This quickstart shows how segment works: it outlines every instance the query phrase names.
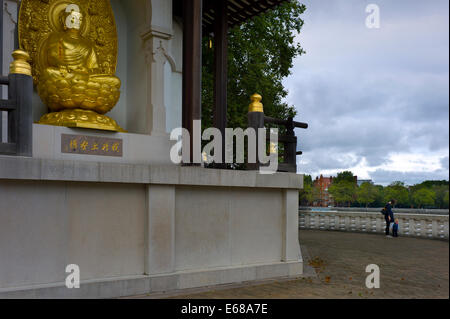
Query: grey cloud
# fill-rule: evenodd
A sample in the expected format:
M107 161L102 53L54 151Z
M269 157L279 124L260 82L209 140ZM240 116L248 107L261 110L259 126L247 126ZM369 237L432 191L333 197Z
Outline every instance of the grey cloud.
M442 169L444 170L448 170L449 168L449 156L442 158L441 161Z
M324 170L345 169L356 165L363 159L359 156L355 156L352 154L345 154L339 153L333 148L322 149L318 149L313 153L307 153L299 159L299 164L302 170L308 170L309 174L319 170ZM309 163L311 164L304 164Z
M404 153L421 151L430 154L442 154L443 149L448 151L449 138L448 47L448 1L437 0L432 3L406 0L394 1L381 0L376 3L380 5L382 17L382 29L369 31L364 25L365 7L371 1L349 0L327 0L323 1L305 1L308 11L305 17L305 28L299 38L307 53L296 61L292 76L284 82L289 91L288 102L297 107L299 114L297 120L310 123L308 131L298 130L299 147L305 154L299 165L299 171L313 173L328 169L346 169L359 163L365 158L371 167L380 166L387 162L391 153L396 152ZM382 176L394 178L396 173L380 171ZM448 176L448 164L444 171Z

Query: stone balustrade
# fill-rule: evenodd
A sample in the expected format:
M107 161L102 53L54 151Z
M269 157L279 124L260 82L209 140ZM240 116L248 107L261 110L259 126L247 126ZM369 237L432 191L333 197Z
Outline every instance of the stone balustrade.
M384 217L380 212L376 213L372 212L352 212L336 211L318 212L303 210L299 210L299 229L306 229L354 232L381 233L385 233L385 222ZM399 236L404 236L445 240L449 240L449 215L412 214L396 213L395 218L399 220Z

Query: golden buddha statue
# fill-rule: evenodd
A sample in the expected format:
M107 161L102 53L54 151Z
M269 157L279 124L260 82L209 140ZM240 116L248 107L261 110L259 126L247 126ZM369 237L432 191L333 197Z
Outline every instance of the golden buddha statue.
M99 61L98 49L108 49L106 33L98 20L96 25L89 21L90 27L102 29L103 33L97 31L93 34L101 34L101 39L90 39L86 36L89 26L86 25L85 17L90 10L85 13L79 5L88 3L86 1L80 0L73 3L63 0L50 0L48 4L30 0L21 5L29 6L28 11L32 13L36 13L36 8L31 7L37 3L41 8L48 9L48 25L53 27L53 31L43 35L37 46L38 50L29 54L34 57L33 67L38 94L52 113L47 114L42 117L39 123L42 124L99 129L117 131L123 131L115 121L104 115L113 109L120 97L121 80L114 75L115 66L111 68L111 63L115 64L117 53L117 45L115 45L116 52L103 51L104 61ZM28 31L28 35L33 32L39 34L35 25ZM33 40L28 36L23 36L27 43ZM99 1L100 5L104 5L106 1ZM115 54L115 58L111 58Z

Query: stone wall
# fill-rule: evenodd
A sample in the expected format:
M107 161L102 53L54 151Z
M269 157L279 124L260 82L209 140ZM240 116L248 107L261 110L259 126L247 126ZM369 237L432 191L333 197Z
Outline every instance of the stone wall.
M303 176L292 174L261 175L256 172L217 170L191 167L127 164L11 157L0 156L0 298L26 297L37 298L57 297L64 298L91 298L114 297L283 277L302 275L303 266L298 239L298 191L302 186ZM81 289L65 288L66 266L74 263L80 267Z
M386 224L383 216L380 212L376 213L372 212L347 212L341 211L319 212L314 212L303 210L299 210L299 229L306 229L355 232L377 233L384 234ZM406 236L435 239L449 240L449 216L441 215L415 214L395 213L395 218L399 219L399 236Z

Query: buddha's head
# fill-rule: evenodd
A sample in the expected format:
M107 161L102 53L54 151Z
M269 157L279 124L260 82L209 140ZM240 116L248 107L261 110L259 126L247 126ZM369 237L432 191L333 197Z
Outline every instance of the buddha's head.
M83 15L78 5L74 4L69 4L66 8L66 9L61 12L61 22L64 30L67 31L69 30L75 32L79 33L81 29L83 22Z

